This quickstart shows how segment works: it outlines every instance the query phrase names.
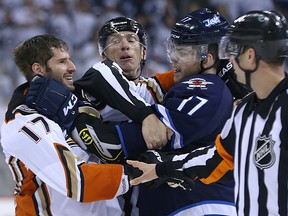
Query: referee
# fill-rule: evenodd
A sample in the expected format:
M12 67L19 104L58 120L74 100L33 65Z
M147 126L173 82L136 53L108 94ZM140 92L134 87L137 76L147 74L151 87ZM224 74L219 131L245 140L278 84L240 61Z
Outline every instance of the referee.
M229 26L227 34L220 43L220 58L229 58L232 62L239 81L255 91L245 97L236 108L216 140L216 147L196 150L186 155L175 156L172 160L157 164L154 172L155 165L136 162L128 162L145 171L141 177L134 179L131 183L136 184L159 177L168 177L185 178L198 176L203 182L208 184L226 179L228 170L234 170L235 188L235 199L238 215L253 216L288 215L288 104L288 78L284 70L285 57L288 57L288 29L287 22L284 16L274 11L252 11L238 18Z

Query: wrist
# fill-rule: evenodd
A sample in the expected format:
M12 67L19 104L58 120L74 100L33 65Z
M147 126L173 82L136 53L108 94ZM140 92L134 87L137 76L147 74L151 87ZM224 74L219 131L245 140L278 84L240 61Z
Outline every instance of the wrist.
M170 171L168 171L172 169L171 162L173 161L163 161L165 162L157 163L155 168L156 174L159 178L168 178L172 176L169 175Z
M120 182L119 187L114 197L116 197L120 195L125 194L127 191L128 193L128 191L130 187L129 181L129 177L126 173L125 175L124 168L123 166L122 170L122 174Z

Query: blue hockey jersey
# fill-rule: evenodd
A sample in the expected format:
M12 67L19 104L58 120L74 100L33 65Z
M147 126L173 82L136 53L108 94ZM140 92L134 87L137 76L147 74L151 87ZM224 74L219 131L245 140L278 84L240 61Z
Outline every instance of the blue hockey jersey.
M162 149L165 151L178 150L184 152L189 152L197 148L207 146L212 144L232 112L233 106L233 99L229 90L220 77L210 74L197 74L189 77L174 85L167 93L162 104L155 104L154 107L160 119L170 128L174 131L171 141ZM179 188L171 188L166 183L157 188L152 189L144 185L140 186L139 198L138 202L140 215L157 215L157 216L181 213L187 215L202 215L206 214L229 215L236 215L235 207L233 197L233 181L212 184L206 185L199 181L195 181L195 190L191 191L185 191ZM131 123L118 125L118 132L126 156L133 156L142 151L141 146L146 146L141 134L141 130L139 125Z
M225 122L231 115L233 104L233 99L229 90L220 77L210 74L196 74L188 77L181 82L174 85L166 94L162 104L154 104L153 106L160 119L170 128L174 131L171 141L162 149L168 151L177 149L181 149L185 153L200 147L209 145L214 142L216 136L221 130ZM145 142L141 134L141 125L133 123L125 123L118 126L118 133L122 142L122 147L126 156L133 156L143 152L143 146L146 146Z

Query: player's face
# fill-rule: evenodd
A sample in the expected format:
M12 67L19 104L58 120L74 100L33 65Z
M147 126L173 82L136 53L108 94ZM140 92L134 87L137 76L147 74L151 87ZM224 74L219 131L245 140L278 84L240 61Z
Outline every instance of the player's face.
M199 73L200 69L200 61L196 50L195 50L190 46L176 46L174 52L170 57L173 69L174 69L174 80L175 82L179 82L190 75Z
M109 36L107 40L107 45L104 54L108 59L116 62L120 66L123 71L123 74L129 79L133 79L139 77L140 73L140 64L141 60L146 56L146 51L140 43L139 37L132 32L126 31L122 31L119 33L115 33Z
M74 64L70 59L70 54L69 56L68 52L63 49L55 48L51 48L54 55L51 59L48 60L47 65L44 71L43 75L55 79L72 91L74 91L75 88L73 84L73 74L76 70L76 68Z

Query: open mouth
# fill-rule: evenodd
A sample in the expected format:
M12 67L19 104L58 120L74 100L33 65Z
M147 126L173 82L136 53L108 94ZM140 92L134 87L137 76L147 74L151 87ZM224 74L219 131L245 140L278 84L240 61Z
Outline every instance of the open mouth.
M73 84L73 77L71 76L65 76L64 79L69 82L72 82Z
M133 58L129 55L124 55L120 57L120 60L125 60L123 61L128 60L132 59Z

